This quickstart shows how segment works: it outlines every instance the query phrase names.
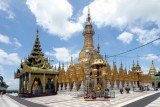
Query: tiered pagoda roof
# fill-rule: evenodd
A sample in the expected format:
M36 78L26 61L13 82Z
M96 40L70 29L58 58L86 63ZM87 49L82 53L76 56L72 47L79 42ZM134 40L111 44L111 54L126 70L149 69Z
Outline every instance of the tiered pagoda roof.
M57 75L58 71L59 70L53 69L53 68L50 64L48 58L45 58L44 56L44 52L43 54L39 38L38 29L36 33L36 38L34 43L33 48L27 59L24 59L23 63L21 60L21 65L19 69L17 69L17 72L15 74L15 78L16 78L20 77L18 76L26 72L30 72L43 73L43 72L48 73L56 73Z

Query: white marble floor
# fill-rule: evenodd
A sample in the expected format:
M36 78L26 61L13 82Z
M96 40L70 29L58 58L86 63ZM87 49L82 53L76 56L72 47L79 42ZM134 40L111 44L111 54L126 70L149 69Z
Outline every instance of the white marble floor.
M0 96L0 107L26 107L20 104L14 100L10 98L5 95L2 96L4 97Z
M120 95L122 94L116 93L116 98L112 98L110 101L84 101L84 99L82 98L74 98L73 96L65 95L61 95L49 96L43 97L29 98L25 98L25 100L26 100L37 103L49 106L50 107L108 107L106 106L111 107L120 107L122 106L138 100L145 97L149 96L155 93L160 92L158 91L149 91L145 92L133 92L129 94L124 93L124 94ZM156 106L148 106L150 105L146 106L147 107L158 107ZM151 104L153 105L152 102Z

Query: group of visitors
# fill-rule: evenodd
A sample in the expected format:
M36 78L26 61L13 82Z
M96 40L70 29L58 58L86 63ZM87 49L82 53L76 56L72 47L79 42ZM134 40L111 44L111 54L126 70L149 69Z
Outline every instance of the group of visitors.
M100 97L98 98L105 97L105 98L109 97L109 89L108 88L104 90L106 91L100 90L99 90L95 92L94 90L90 91L89 90L89 95L87 91L86 92L86 96L87 96L93 99L96 99L96 97Z
M127 85L125 88L125 90L128 94L130 90L130 89L131 88ZM123 94L123 87L120 87L120 93Z
M110 91L107 87L107 89L103 90L105 91L101 90L96 91L92 90L92 92L90 89L88 93L85 89L86 94L86 98L89 98L96 99L96 97L102 98L101 97L107 98L111 97L110 94L109 90ZM127 85L125 88L126 93L129 93L130 89L131 88ZM123 87L120 87L120 93L123 94L124 92L124 91Z

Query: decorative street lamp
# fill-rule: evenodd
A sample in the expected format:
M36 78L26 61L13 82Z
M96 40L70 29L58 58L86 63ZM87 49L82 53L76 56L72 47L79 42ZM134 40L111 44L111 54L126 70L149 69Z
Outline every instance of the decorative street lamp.
M86 78L87 82L86 86L87 90L87 96L91 95L90 94L89 90L90 88L90 81L91 73L90 66L91 68L90 63L92 52L89 52L91 51L87 49L86 52L87 55L89 56L88 61L88 72L86 74Z
M140 82L141 80L140 81L140 76L142 72L143 71L137 70L136 71L138 78L137 84L140 89L141 84Z

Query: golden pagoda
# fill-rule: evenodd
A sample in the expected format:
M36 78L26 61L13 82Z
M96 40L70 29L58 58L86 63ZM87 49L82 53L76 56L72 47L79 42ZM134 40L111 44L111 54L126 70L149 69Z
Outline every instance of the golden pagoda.
M156 72L156 68L155 68L153 60L152 59L152 63L148 74L148 78L151 79L152 85L154 87L160 87L160 71L158 72Z
M38 30L37 29L36 36L36 37L34 45L32 50L30 54L27 59L24 59L24 61L21 61L20 69L19 67L17 70L18 71L14 73L14 78L18 78L19 80L19 95L22 96L27 96L29 97L34 96L38 96L52 94L56 94L57 90L57 80L58 70L54 70L50 64L48 58L44 58L44 54L42 51L39 38Z
M66 81L61 82L61 81L58 82L62 84L66 82L68 84L70 84L70 91L72 91L73 85L74 84L76 84L76 88L78 92L79 91L81 86L82 81L85 85L87 93L92 92L90 91L95 91L95 93L100 92L98 91L103 91L108 88L108 89L112 88L113 89L118 89L120 83L124 88L124 84L128 84L132 87L139 81L141 76L147 80L146 78L150 78L141 74L141 68L137 60L137 64L136 67L133 60L133 66L131 70L127 73L127 69L123 69L122 63L118 71L115 63L113 63L113 65L112 70L106 59L107 58L103 59L102 55L100 53L100 46L98 42L97 49L94 48L94 46L93 37L95 33L92 25L90 13L89 9L88 8L88 13L84 29L83 33L82 33L84 37L84 44L82 49L79 54L78 61L78 63L73 63L73 59L71 56L71 61L69 66L66 71ZM58 80L61 80L61 78L63 74L61 73L59 73ZM148 81L143 81L146 82L150 82Z
M152 64L149 71L149 74L152 75L156 74L156 70L152 59Z
M32 50L28 57L22 61L20 66L14 74L14 77L19 79L19 95L28 96L36 96L45 95L56 94L57 90L57 89L63 92L66 90L67 91L72 91L72 89L75 91L84 91L84 90L79 88L84 88L82 85L86 85L85 86L85 92L86 90L89 96L89 93L94 91L96 93L103 93L107 89L118 89L121 87L126 87L124 86L128 85L131 87L136 87L138 84L138 88L139 87L145 83L150 84L152 80L150 75L144 75L142 71L138 61L136 66L133 60L133 65L132 69L127 72L126 66L124 70L123 68L122 61L119 70L117 70L117 67L115 62L113 62L113 64L112 69L106 58L103 58L100 52L100 45L98 40L97 50L94 47L93 37L95 33L93 28L89 9L88 8L88 12L85 25L84 30L82 34L84 38L84 42L83 47L79 54L78 59L78 63L74 63L73 61L73 57L71 57L70 65L69 66L65 72L64 65L63 63L62 68L61 68L60 63L57 71L56 65L53 70L53 68L50 64L48 58L44 58L44 54L42 51L39 38L38 30L37 30L35 42ZM152 65L150 69L149 74L154 74L155 72L155 68L153 63L152 61Z

